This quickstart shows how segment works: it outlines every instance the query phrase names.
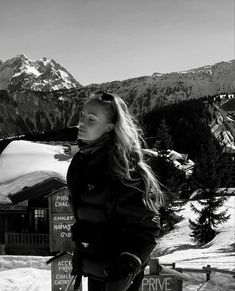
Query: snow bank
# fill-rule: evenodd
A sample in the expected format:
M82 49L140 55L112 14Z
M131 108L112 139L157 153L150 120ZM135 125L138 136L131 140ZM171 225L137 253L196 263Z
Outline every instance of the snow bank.
M0 290L3 291L51 291L51 264L47 265L46 262L51 257L33 256L13 256L5 255L0 257ZM87 279L83 277L83 291L87 291Z
M29 256L5 255L1 255L0 258L0 271L2 271L19 268L30 268L32 267L37 269L50 270L51 266L46 264L46 262L52 256L44 256L46 257L38 256Z
M23 268L19 269L14 269L0 272L0 290L5 291L51 291L51 272L47 270L40 270L33 268Z

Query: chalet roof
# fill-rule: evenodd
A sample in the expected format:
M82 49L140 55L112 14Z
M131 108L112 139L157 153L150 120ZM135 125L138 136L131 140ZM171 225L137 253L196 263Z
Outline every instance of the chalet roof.
M9 194L8 196L14 205L15 204L24 201L51 195L53 193L66 186L66 183L59 179L54 177L43 181L30 187L26 187L22 190L14 194Z
M0 204L4 205L8 204L12 204L12 202L9 198L10 193L12 195L21 192L25 189L33 187L33 186L45 181L51 178L59 179L61 182L65 183L65 178L64 180L63 176L58 175L58 173L49 171L35 171L37 172L32 172L22 176L9 182L10 183L0 184Z
M67 170L71 160L71 156L65 154L65 147L60 145L53 145L28 141L16 140L18 141L12 141L3 151L0 156L0 204L3 205L12 204L12 202L9 198L9 194L22 193L23 189L27 189L26 187L30 188L38 184L51 178L56 178L65 183Z
M56 173L65 179L69 165L71 160L71 156L64 154L65 147L56 145L45 144L27 141L18 140L16 141L12 141L3 151L0 156L0 185L8 183L30 173L41 171L48 172L54 172Z

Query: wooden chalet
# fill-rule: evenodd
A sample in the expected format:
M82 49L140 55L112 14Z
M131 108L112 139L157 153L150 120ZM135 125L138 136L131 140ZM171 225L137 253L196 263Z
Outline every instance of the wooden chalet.
M49 230L49 206L48 197L54 193L61 191L68 191L64 182L57 178L50 178L31 187L26 187L22 190L14 194L8 196L12 202L7 204L0 204L0 254L19 255L50 255Z

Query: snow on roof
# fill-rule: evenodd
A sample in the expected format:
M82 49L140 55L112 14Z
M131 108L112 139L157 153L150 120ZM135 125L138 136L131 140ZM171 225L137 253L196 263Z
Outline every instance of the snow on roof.
M19 140L17 141L12 141L5 149L0 156L0 203L9 203L10 201L7 195L16 193L26 187L30 187L52 177L56 177L65 182L67 170L71 159L69 155L65 155L64 151L65 147L56 145L50 145L41 143Z

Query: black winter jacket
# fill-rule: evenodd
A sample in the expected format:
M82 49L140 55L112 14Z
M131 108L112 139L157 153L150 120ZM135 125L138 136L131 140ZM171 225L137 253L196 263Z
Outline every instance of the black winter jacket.
M159 232L159 217L145 205L141 189L143 189L143 180L132 186L125 186L119 179L115 179L110 173L109 168L109 157L112 153L112 149L109 142L106 141L97 147L95 151L88 153L78 152L73 158L69 167L67 175L67 182L71 197L72 208L76 219L76 225L72 228L75 235L74 239L82 260L83 272L100 277L104 276L104 269L114 263L122 252L129 252L139 257L143 263L147 260L155 245L155 240Z

